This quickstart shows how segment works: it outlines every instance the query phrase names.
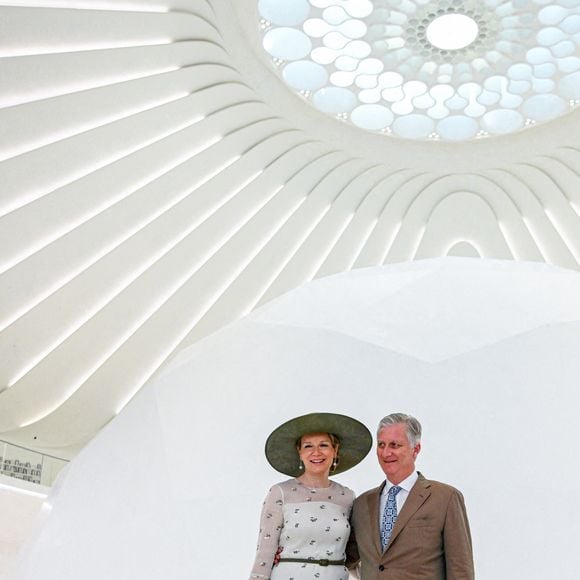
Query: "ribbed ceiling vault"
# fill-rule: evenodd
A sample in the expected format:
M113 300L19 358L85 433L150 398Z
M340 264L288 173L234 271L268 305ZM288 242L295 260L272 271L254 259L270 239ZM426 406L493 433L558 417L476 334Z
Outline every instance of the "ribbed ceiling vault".
M446 255L455 255L539 261L574 269L580 265L580 111L510 136L481 139L464 144L408 141L362 131L319 113L283 85L260 48L256 0L23 0L0 3L0 437L61 454L73 454L119 411L173 353L284 292L314 278L361 267Z

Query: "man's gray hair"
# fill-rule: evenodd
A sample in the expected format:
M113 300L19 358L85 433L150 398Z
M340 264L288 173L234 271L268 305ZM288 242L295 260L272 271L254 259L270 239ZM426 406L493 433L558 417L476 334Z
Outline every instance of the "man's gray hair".
M384 417L380 422L377 429L377 436L383 428L386 427L399 424L404 424L406 427L407 438L411 446L414 447L421 441L422 428L420 422L412 416L402 413L393 413Z

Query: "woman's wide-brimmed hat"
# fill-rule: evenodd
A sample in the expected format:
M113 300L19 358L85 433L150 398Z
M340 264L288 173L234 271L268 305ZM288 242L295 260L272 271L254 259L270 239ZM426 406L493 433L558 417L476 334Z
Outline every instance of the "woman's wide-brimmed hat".
M344 415L331 413L312 413L291 419L280 426L271 433L266 442L265 449L266 457L273 468L282 473L295 477L303 473L299 468L299 458L296 446L299 438L308 433L331 433L338 437L340 443L339 450L339 462L333 474L341 473L357 465L368 453L372 445L372 437L367 427L355 419Z

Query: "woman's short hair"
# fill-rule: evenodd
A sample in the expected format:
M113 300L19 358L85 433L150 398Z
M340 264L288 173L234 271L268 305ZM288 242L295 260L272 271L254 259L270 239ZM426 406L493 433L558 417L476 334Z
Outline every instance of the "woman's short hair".
M394 425L400 424L404 424L406 428L407 437L409 444L413 447L420 443L421 439L422 430L420 422L415 418L413 416L402 413L392 413L392 414L385 416L379 423L377 430L377 436L383 428Z

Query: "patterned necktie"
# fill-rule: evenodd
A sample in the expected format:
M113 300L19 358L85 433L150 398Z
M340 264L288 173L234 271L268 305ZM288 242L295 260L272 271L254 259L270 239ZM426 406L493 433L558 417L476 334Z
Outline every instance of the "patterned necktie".
M393 528L397 518L397 511L396 496L402 488L398 486L393 486L388 490L387 500L381 522L381 541L383 552L387 546L392 533Z

